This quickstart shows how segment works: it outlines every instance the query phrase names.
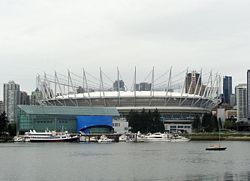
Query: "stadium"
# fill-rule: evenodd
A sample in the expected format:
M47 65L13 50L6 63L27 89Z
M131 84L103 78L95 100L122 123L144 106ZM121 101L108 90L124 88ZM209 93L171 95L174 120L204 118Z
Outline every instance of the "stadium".
M100 68L97 74L93 75L82 69L81 75L76 74L68 70L66 74L62 74L55 72L51 75L46 73L37 76L37 87L42 93L42 99L39 103L43 105L56 106L99 107L115 107L123 118L132 110L139 111L143 109L152 111L156 109L160 112L163 120L193 120L194 116L197 115L202 116L205 112L210 112L213 107L219 104L221 78L218 73L214 74L212 72L204 73L202 71L190 71L187 69L178 72L174 72L172 67L165 72L161 73L155 72L154 66L143 80L138 80L136 67L129 76L132 76L130 85L124 81L121 73L118 68L115 72L116 75L111 78Z

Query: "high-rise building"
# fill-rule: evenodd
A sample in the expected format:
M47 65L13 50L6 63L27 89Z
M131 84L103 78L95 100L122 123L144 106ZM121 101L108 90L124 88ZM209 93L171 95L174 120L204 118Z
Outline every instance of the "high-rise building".
M37 88L36 87L35 91L32 92L31 97L31 105L39 105L40 103L40 99L41 101L43 97L42 96L42 92Z
M250 121L250 70L248 70L247 73L247 106L248 108L247 107L248 113L248 121Z
M9 122L12 123L17 121L17 105L20 104L20 86L13 81L9 81L8 83L4 84L4 109L5 111Z
M226 103L230 104L230 97L232 94L232 77L230 76L224 76L223 79L223 102Z
M123 80L116 80L113 84L113 89L116 91L120 91L118 90L122 91L125 91L125 85Z
M139 85L140 92L141 91L150 91L151 89L151 84L147 82L141 82Z
M230 106L232 106L232 107L236 105L236 95L235 94L231 94L230 99Z
M0 114L4 112L4 105L3 101L0 101Z
M185 93L194 94L198 94L200 89L201 89L201 77L200 73L195 72L197 71L192 71L192 72L187 74L186 76L185 87Z
M22 91L20 93L20 105L30 105L30 96L26 93L28 92Z
M135 86L135 90L138 91L151 91L151 88L152 84L147 82L142 82L138 84L133 85Z
M79 86L76 90L77 93L84 93L85 92L83 87Z
M245 84L240 84L236 86L236 92L237 108L237 121L247 121L247 85Z

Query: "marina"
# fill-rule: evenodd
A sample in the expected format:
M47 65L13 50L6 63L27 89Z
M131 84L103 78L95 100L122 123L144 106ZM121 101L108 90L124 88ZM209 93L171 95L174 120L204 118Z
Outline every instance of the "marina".
M67 131L63 132L50 131L46 130L43 132L37 132L34 130L30 130L29 132L25 132L25 135L15 136L13 139L14 142L96 142L101 143L122 142L186 142L191 140L187 138L177 134L165 133L161 133L159 132L155 133L141 134L140 132L136 133L120 134L115 133L111 134L85 134L81 133L77 135L70 135Z

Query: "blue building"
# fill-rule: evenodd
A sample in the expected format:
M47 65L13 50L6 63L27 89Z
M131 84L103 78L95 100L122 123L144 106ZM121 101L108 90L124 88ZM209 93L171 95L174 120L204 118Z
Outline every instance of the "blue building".
M91 134L92 133L110 133L113 131L112 124L113 117L120 117L119 113L116 108L110 107L86 107L64 106L54 106L18 105L18 113L17 132L23 133L30 130L43 131L47 129L49 130L62 131L68 130L71 133L77 133L80 131Z
M113 132L112 121L112 116L77 116L76 118L77 132L81 132L80 131L85 134L102 133L108 133Z
M226 103L230 104L230 97L232 94L232 77L230 76L224 76L223 79L223 102Z

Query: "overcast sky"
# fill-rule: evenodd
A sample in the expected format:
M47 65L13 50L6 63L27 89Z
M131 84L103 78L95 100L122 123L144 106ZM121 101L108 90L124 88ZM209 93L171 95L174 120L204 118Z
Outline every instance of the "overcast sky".
M100 66L106 74L113 75L116 71L117 65L124 76L131 76L135 65L137 67L138 73L145 76L155 65L155 71L163 73L173 65L173 69L181 71L187 67L198 70L203 69L221 73L221 75L232 75L234 84L246 82L246 72L250 65L250 1L245 0L147 0L46 0L0 0L0 60L1 64L0 77L0 99L2 99L3 89L3 83L13 80L20 85L21 89L30 93L36 86L35 76L44 72L53 74L54 70L66 74L67 69L80 74L83 67L90 73L97 74Z

